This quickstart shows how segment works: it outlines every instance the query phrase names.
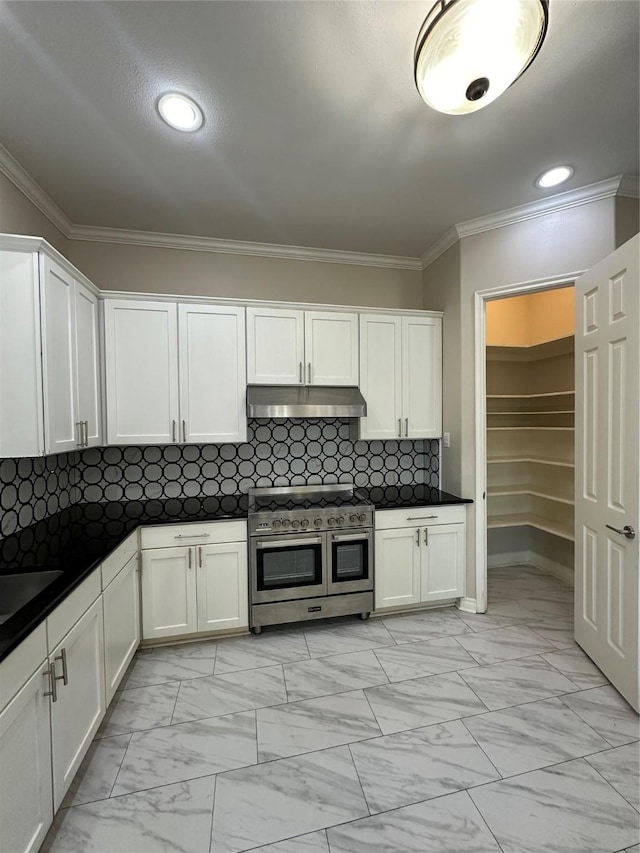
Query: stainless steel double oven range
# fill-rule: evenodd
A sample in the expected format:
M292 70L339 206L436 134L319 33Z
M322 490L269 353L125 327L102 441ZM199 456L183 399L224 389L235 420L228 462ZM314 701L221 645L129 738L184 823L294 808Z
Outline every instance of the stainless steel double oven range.
M254 633L261 633L262 626L359 613L364 620L373 609L373 505L351 484L251 489L249 493L250 626Z

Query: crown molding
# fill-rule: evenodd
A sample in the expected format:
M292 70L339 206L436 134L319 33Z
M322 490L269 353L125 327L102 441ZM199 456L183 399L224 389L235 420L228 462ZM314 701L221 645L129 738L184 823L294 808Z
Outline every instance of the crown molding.
M622 175L619 187L617 193L618 196L633 198L640 198L640 176Z
M421 270L424 270L459 240L458 227L454 225L420 257Z
M360 253L356 252L231 240L173 234L73 225L70 231L69 238L76 240L194 251L287 259L413 270L422 270L419 258Z
M533 202L508 209L457 224L456 228L460 238L500 228L586 204L617 195L624 176L617 176L606 180L547 197Z
M44 190L4 147L0 145L0 173L4 174L34 205L44 215L51 221L51 223L67 238L72 226L70 220Z

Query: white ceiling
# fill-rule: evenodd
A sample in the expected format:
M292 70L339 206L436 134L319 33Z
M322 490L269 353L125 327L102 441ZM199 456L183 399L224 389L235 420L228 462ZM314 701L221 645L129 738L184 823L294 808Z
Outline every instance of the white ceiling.
M415 38L432 0L279 2L5 2L0 5L0 141L75 224L418 257L455 223L541 198L533 179L548 166L569 162L576 173L562 191L639 169L639 2L630 0L551 0L549 33L539 56L523 77L495 103L474 114L456 117L434 113L420 99L413 83L412 56ZM159 120L153 104L162 92L176 89L191 94L205 111L206 126L194 136L173 131Z

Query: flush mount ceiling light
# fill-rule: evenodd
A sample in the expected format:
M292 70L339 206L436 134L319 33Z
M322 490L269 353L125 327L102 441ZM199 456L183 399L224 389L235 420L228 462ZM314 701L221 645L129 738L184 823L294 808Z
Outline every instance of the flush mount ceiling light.
M204 120L202 110L190 97L177 93L167 93L160 97L157 103L158 112L164 121L173 128L185 132L192 132L198 130L202 125Z
M453 115L469 113L481 109L499 97L531 64L542 45L548 26L548 0L438 0L423 23L417 39L414 55L414 69L416 85L423 100L435 110Z
M572 167L564 165L552 168L544 172L536 179L535 183L538 188L548 188L553 187L562 183L569 179L573 174L574 171Z

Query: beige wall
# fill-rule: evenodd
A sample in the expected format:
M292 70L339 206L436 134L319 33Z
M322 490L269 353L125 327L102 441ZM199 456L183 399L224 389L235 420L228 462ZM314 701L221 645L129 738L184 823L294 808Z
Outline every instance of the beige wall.
M490 346L513 346L528 347L574 334L575 322L574 288L572 286L489 301L486 306L486 344Z
M207 252L79 241L70 241L69 259L101 289L186 295L286 301L413 309L422 309L421 272L352 265L258 257Z
M459 315L459 323L448 323L446 351L451 365L456 358L451 351L457 349L458 370L453 369L444 386L444 405L449 417L459 425L459 431L449 450L443 450L443 469L452 479L445 479L446 489L472 498L476 497L475 454L475 330L474 305L476 292L491 288L570 275L589 268L614 250L615 246L614 198L577 207L463 238L460 242L460 273L456 295L450 291L456 284L434 270L437 261L423 273L425 303L437 308L450 306L453 313ZM467 595L475 598L475 515L472 509L468 512Z
M68 240L34 204L5 176L0 173L0 232L43 237L64 255L68 257Z
M640 200L624 197L616 197L615 202L615 230L616 248L622 245L640 231Z

